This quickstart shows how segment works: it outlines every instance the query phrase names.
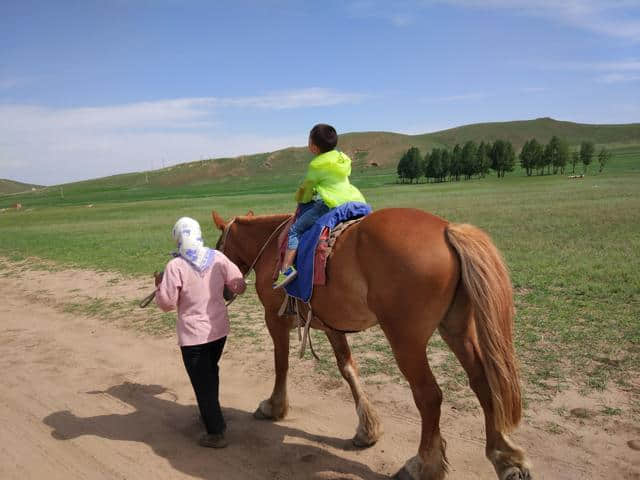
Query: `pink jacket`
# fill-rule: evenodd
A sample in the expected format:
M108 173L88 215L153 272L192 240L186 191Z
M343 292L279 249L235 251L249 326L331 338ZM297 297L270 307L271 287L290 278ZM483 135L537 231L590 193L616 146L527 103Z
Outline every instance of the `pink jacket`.
M178 318L176 326L179 346L186 346L204 344L227 336L229 332L229 321L222 290L226 284L232 292L238 294L244 292L246 285L242 274L236 265L222 253L216 250L212 266L200 273L187 261L180 256L168 261L163 278L156 291L156 303L165 312L178 308Z

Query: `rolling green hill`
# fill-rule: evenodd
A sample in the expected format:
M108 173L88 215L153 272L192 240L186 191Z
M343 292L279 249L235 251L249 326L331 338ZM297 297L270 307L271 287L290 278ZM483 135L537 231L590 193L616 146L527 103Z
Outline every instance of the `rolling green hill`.
M290 147L278 151L230 158L219 158L189 162L158 170L118 175L50 187L19 196L24 204L72 204L119 200L123 201L159 199L169 196L174 198L201 197L213 195L234 195L246 193L268 193L293 191L312 156L305 147ZM435 147L450 147L470 140L479 141L510 140L518 151L526 140L534 137L546 144L553 134L565 139L573 149L583 141L588 140L624 154L624 165L635 170L640 149L640 123L620 125L593 125L558 121L548 117L533 120L474 124L423 135L410 135L385 132L369 132L347 133L340 136L338 148L349 154L353 161L352 181L363 189L393 182L397 161L409 147L414 146L425 152ZM9 198L1 194L11 193L0 184L0 207L9 202ZM19 190L31 190L32 185L11 183L24 186Z
M11 194L30 191L34 188L41 188L41 186L22 183L20 182L4 179L0 179L0 194Z

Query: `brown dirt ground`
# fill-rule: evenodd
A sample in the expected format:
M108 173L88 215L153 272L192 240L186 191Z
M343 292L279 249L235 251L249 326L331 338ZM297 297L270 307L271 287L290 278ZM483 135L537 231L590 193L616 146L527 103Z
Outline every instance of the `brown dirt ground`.
M366 388L383 421L385 433L379 443L365 451L350 447L357 420L347 385L314 370L312 360L297 361L296 340L292 342L292 365L289 382L290 416L279 422L256 421L251 415L257 404L271 393L273 369L270 349L253 347L267 338L266 328L256 329L261 340L231 335L221 362L221 399L228 424L229 448L217 451L198 447L194 440L202 433L194 398L173 334L141 332L141 312L131 306L151 289L149 283L112 274L32 266L32 261L19 264L0 259L0 383L0 479L192 478L237 480L242 479L383 479L394 473L417 450L419 419L408 388L398 383L367 382ZM526 449L533 463L536 479L640 479L640 452L629 447L627 442L640 440L640 427L626 416L605 416L593 413L603 404L629 410L630 397L624 392L610 391L585 395L569 389L543 405L529 405L523 424L512 438ZM462 411L445 399L441 427L448 444L450 479L496 479L484 453L482 420L478 410ZM131 315L109 315L109 305L129 305ZM102 299L95 310L71 308L89 299ZM259 307L236 302L231 309L250 309L259 318ZM576 408L586 408L587 418L579 418L567 413Z

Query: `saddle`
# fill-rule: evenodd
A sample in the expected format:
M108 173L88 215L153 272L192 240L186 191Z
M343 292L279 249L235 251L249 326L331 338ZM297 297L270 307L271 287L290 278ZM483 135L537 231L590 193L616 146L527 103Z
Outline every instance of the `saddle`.
M326 266L338 237L350 227L362 221L364 217L348 220L340 223L333 228L325 227L322 229L315 252L314 257L313 285L326 285ZM273 281L277 278L279 273L287 246L287 238L290 229L295 220L295 216L287 223L278 237L279 253L273 276Z

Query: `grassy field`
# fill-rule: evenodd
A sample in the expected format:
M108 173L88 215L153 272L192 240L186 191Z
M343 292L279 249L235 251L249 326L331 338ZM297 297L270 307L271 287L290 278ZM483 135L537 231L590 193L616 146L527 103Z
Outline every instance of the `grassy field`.
M451 221L473 223L489 232L507 260L517 292L516 342L527 384L527 399L549 398L571 384L587 391L615 386L639 394L637 384L640 373L640 181L640 151L631 147L616 150L615 160L599 175L595 164L584 179L569 180L564 176L525 177L518 171L501 180L493 178L438 184L397 185L392 170L354 172L354 182L361 186L368 200L376 209L393 206L414 207L428 210ZM291 187L298 178L293 176L268 183L260 178L240 185L230 181L213 194L207 188L149 189L137 194L129 188L105 188L100 192L76 192L78 196L66 195L68 203L50 204L42 197L22 210L0 213L0 256L14 260L35 257L84 268L116 271L128 275L146 275L163 266L171 249L170 230L176 218L186 214L200 220L206 239L212 245L218 237L209 219L212 208L227 216L245 213L250 208L257 214L292 211ZM388 347L378 328L352 337L355 352L369 352L359 356L364 374L372 379L381 374L398 378ZM450 389L460 388L466 381L440 339L435 338L431 346L440 380ZM326 354L318 368L335 371L331 357ZM320 351L326 353L329 347L316 334ZM255 311L256 297L248 296L246 302ZM251 338L251 327L242 330Z

